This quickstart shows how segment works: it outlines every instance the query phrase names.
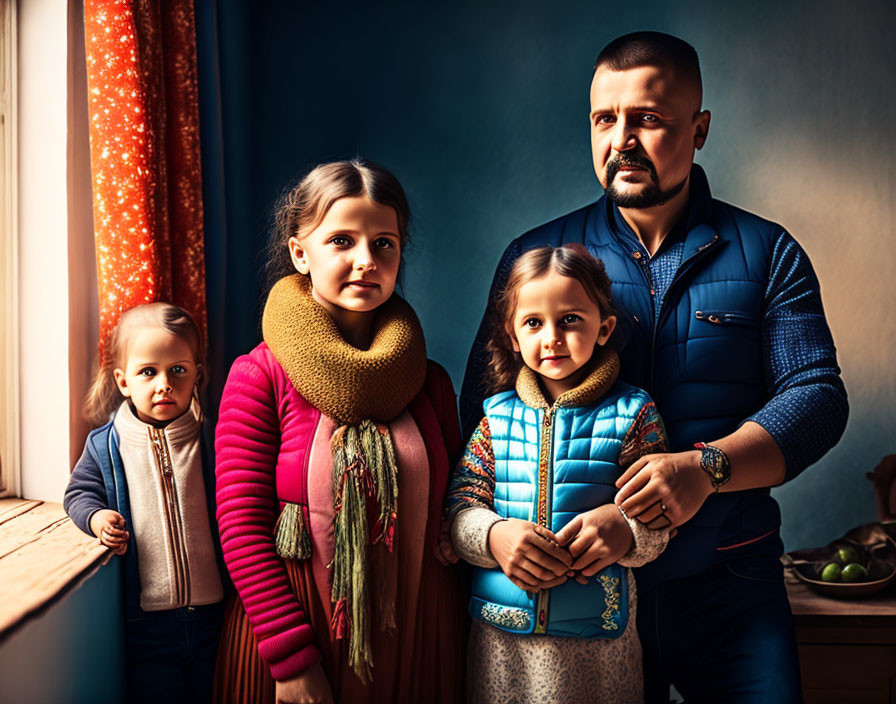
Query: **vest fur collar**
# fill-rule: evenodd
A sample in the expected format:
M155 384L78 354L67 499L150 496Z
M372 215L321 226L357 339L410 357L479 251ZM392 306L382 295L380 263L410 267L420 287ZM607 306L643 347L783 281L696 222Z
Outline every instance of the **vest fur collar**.
M574 407L585 406L595 402L605 395L618 378L620 363L616 351L606 347L598 347L589 363L593 368L580 384L558 396L554 403L555 407ZM539 383L537 373L523 364L516 381L516 391L523 403L533 408L550 408Z

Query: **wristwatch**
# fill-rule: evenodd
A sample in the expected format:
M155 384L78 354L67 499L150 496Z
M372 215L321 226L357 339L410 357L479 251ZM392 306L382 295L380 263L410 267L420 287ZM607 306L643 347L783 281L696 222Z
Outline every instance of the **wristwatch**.
M702 451L700 463L701 468L706 472L709 477L714 490L718 493L719 488L730 480L731 472L731 467L730 462L725 452L714 446L702 442L694 443L694 448Z

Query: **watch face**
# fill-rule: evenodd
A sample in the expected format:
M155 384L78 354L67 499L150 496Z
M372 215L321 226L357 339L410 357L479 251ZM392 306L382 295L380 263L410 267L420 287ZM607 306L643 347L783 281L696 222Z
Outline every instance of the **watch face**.
M718 486L726 482L730 475L730 463L724 452L717 448L709 445L705 445L702 449L701 464L710 476L714 486Z

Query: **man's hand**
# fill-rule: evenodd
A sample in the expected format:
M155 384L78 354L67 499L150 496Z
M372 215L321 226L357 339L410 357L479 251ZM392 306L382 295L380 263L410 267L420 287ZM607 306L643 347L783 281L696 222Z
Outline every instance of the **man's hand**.
M567 574L573 559L566 550L559 546L557 538L550 530L534 523L513 518L496 522L491 528L488 537L488 545L490 552L508 578L517 586L526 591L533 592L558 586L567 580Z
M603 505L575 517L557 533L557 539L560 544L566 546L574 560L570 568L579 583L586 584L591 576L608 566L615 563L630 550L633 537L630 527L616 505Z
M90 520L90 528L103 545L111 549L114 554L122 555L126 552L129 534L125 529L125 519L117 512L110 509L102 509L93 514Z
M332 690L322 666L318 663L304 671L292 679L275 682L275 704L333 704Z
M638 520L651 529L661 529L670 526L680 526L692 518L714 490L709 477L700 465L701 453L696 451L645 455L632 464L616 482L616 487L621 487L614 501L630 518Z

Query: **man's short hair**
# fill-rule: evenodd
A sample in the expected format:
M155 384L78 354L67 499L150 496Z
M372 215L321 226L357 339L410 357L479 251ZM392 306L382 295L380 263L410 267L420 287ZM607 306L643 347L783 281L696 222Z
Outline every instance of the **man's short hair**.
M702 81L697 53L692 46L680 38L664 33L652 31L641 31L621 36L607 44L598 56L594 64L595 72L600 66L605 66L612 70L619 71L644 66L670 67L683 79L693 83L702 95Z

